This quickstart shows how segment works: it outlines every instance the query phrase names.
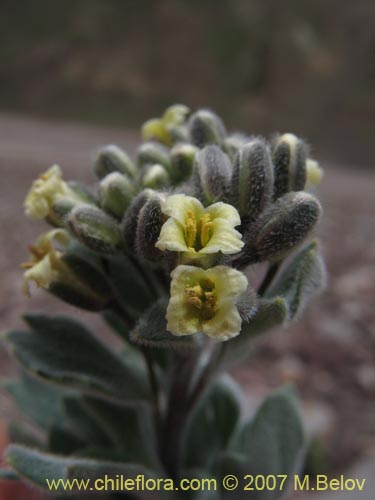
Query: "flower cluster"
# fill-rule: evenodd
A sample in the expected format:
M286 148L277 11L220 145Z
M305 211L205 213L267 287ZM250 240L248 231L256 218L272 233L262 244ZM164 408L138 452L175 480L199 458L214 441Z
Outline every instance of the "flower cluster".
M314 229L321 212L320 204L310 190L321 180L322 172L317 162L310 157L306 144L293 134L278 135L269 143L262 137L228 134L221 119L211 111L203 109L192 113L186 106L176 105L167 109L161 118L150 119L142 128L142 143L133 159L118 147L111 145L100 149L95 162L95 172L100 181L97 192L93 193L77 183L64 181L59 167L53 166L34 183L25 201L26 215L44 219L56 229L40 237L31 250L31 259L25 266L25 289L28 293L30 281L72 303L93 310L104 309L115 300L108 273L108 264L116 259L136 259L141 266L150 261L153 271L167 287L166 330L177 337L201 332L214 339L227 340L239 334L244 320L249 321L257 308L257 294L248 282L245 272L247 266L265 261L279 263L300 245ZM100 266L73 252L74 241L100 258ZM52 244L55 240L63 244L57 251Z

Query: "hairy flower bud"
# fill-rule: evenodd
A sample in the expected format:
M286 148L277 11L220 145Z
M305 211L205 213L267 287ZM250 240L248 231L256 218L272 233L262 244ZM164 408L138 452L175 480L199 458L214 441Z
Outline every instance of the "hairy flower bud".
M273 148L273 158L275 173L274 200L290 191L298 191L303 190L306 182L306 169L307 147L305 143L293 134L288 133L278 137Z
M137 252L143 257L150 260L157 260L161 257L162 253L155 245L157 243L161 229L167 217L162 211L162 202L165 200L166 196L155 192L151 198L144 204L139 213L136 231L135 245Z
M167 148L160 144L153 142L148 142L142 144L138 150L137 157L138 163L140 167L157 164L161 165L169 169L170 165L169 153Z
M170 183L170 178L168 173L166 169L163 165L157 164L153 164L155 165L150 165L146 167L144 172L142 176L142 185L146 188L151 188L156 190L168 186Z
M252 140L252 138L243 134L239 133L235 133L226 137L224 141L224 149L227 154L232 161L236 160L235 159L237 154L241 147Z
M255 223L250 225L244 236L246 243L242 253L236 261L236 266L242 266L248 264L267 260L276 261L285 256L305 239L312 230L318 221L321 214L321 208L320 204L316 198L310 194L301 191L289 193L280 198L266 209Z
M214 202L220 199L224 199L228 196L230 187L230 180L232 172L232 168L228 157L218 146L210 145L201 150L196 156L194 171L194 182L197 192L198 197L206 204Z
M121 226L123 238L123 240L125 243L126 247L133 251L135 250L135 244L138 221L139 214L142 208L149 199L152 198L155 192L151 189L144 189L135 197L127 209L124 215Z
M126 152L115 145L108 145L100 150L95 161L95 171L100 180L102 179L112 172L118 172L133 177L136 175L136 167Z
M178 144L172 148L170 152L171 165L170 174L172 184L178 184L187 180L191 177L193 170L194 163L196 155L199 150L198 148L190 144Z
M245 222L253 222L262 212L267 206L272 199L273 187L273 167L270 152L268 146L262 139L254 138L252 141L241 147L237 155L232 176L232 199L238 209L241 216Z
M67 221L67 225L74 235L85 245L95 251L102 253L114 253L121 245L121 232L117 221L100 209L92 206L82 204L74 208L69 214Z
M209 144L222 145L226 135L225 127L220 117L211 111L205 109L201 109L192 115L189 121L189 127L191 142L195 145L201 148Z
M135 193L135 188L133 182L126 176L118 172L113 172L101 180L99 188L99 197L100 205L104 210L117 218L121 219L126 209L132 200Z

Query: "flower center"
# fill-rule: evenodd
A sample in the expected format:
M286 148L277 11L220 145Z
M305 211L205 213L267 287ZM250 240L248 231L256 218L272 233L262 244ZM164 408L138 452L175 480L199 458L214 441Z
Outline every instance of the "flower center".
M190 287L186 287L185 291L187 298L187 303L191 305L194 309L198 310L203 320L209 320L213 318L215 314L216 310L216 301L215 284L210 280L206 279Z
M213 224L209 212L201 217L198 222L192 210L187 211L186 223L185 232L186 243L189 249L194 251L198 251L207 245L209 241L212 236L212 226Z

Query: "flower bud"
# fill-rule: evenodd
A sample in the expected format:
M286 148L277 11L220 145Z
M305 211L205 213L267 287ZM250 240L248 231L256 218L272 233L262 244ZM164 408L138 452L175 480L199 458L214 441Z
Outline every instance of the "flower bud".
M235 205L238 209L241 216L246 222L253 222L263 211L272 199L273 187L273 167L269 148L263 140L255 137L252 141L241 147L237 155L232 176L232 194Z
M121 233L120 228L116 220L97 207L82 204L74 208L69 214L67 221L68 226L72 233L86 246L97 252L106 254L114 253L121 245Z
M239 133L235 133L226 137L224 141L224 150L228 155L231 160L234 161L238 152L242 146L251 141L252 138L243 134Z
M179 184L187 180L191 177L193 170L194 163L196 155L199 150L198 148L190 144L178 144L172 148L170 152L171 166L170 175L172 184Z
M127 209L124 215L121 226L122 231L123 239L125 243L126 247L133 251L135 250L135 243L138 220L139 214L142 208L149 199L153 196L155 192L151 189L144 189L135 197Z
M318 221L321 214L321 208L320 204L316 198L310 194L301 191L286 194L271 205L263 212L255 223L250 225L244 236L246 243L241 255L236 261L236 265L242 266L248 264L268 260L275 261L284 257L305 239L315 226Z
M157 164L161 165L169 169L170 163L168 149L162 145L154 142L148 142L141 145L138 151L137 155L137 159L140 166L152 165Z
M162 212L161 207L162 203L165 199L167 197L158 193L154 193L152 197L145 203L139 213L136 231L136 238L135 245L137 252L143 257L149 260L157 260L161 258L162 253L155 245L158 240L162 226L168 217Z
M273 148L273 159L275 172L274 199L276 199L290 191L298 191L303 190L306 182L306 167L307 147L305 143L293 134L287 133L278 138Z
M225 199L229 193L231 172L232 168L229 159L226 154L222 152L220 148L214 145L210 145L201 150L196 156L194 171L194 182L198 197L202 199L207 204L212 203L223 198Z
M214 113L205 109L201 109L192 115L189 121L188 127L190 132L191 142L200 148L210 144L222 145L226 135L225 127L220 117L219 117Z
M170 178L168 173L164 166L157 164L153 164L155 165L150 165L146 167L142 177L142 184L145 188L149 188L157 190L167 186L170 184Z
M25 263L20 266L25 269L23 290L26 294L30 295L29 283L33 282L39 287L57 296L66 302L84 309L95 311L104 309L109 303L111 299L111 290L104 275L92 264L67 250L70 240L69 234L65 231L60 229L56 229L41 236L34 245L30 246L31 257L29 262Z
M107 212L116 217L121 219L126 209L129 205L133 198L135 193L135 188L133 182L126 176L118 172L112 172L100 181L99 194L100 206Z
M118 172L133 177L136 175L136 167L126 152L125 152L116 145L108 145L100 150L95 162L95 171L100 180L102 179L112 172Z

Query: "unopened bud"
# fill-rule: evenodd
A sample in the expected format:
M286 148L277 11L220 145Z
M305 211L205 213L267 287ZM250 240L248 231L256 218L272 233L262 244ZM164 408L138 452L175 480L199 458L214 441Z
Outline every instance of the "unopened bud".
M207 146L196 155L194 171L194 182L197 192L197 196L202 199L204 203L209 204L222 199L226 199L229 193L231 173L232 168L229 159L225 153L223 153L219 147L213 145Z
M97 207L86 205L78 205L69 214L67 221L68 227L77 238L85 245L95 251L102 253L114 253L121 245L121 233L120 228L116 220Z
M196 155L200 149L190 144L178 144L172 148L170 152L171 166L170 175L172 184L179 184L189 179L193 172L194 163Z
M136 167L126 152L115 145L108 145L100 150L95 162L95 171L100 180L113 172L118 172L133 177L136 175Z
M228 155L231 160L234 161L238 152L242 146L251 141L252 138L243 134L239 133L235 133L226 137L224 141L224 150Z
M137 155L137 159L140 167L157 164L161 165L169 169L170 165L169 153L167 148L160 144L153 142L148 142L141 145L138 151Z
M159 237L161 229L167 217L161 210L161 203L165 200L165 196L155 193L144 205L139 214L136 232L136 242L135 244L137 252L143 257L149 260L157 260L161 258L162 253L155 245Z
M163 165L158 164L154 164L146 167L144 173L142 177L142 184L145 188L149 188L157 190L165 187L170 184L170 178L168 173L166 169Z
M220 117L211 111L205 109L201 109L192 115L189 121L189 127L191 142L195 145L201 148L210 144L222 145L226 135L225 127Z
M278 260L284 257L304 240L311 232L318 221L321 214L321 208L320 204L316 198L310 194L301 191L289 193L280 198L266 209L254 224L250 225L248 230L244 236L246 243L241 255L236 262L236 264L243 265L266 260Z
M305 143L293 134L287 133L278 138L273 148L273 160L275 171L274 194L274 200L291 191L298 191L303 190L306 182L306 167L307 147Z
M267 206L272 199L273 187L273 167L270 152L268 146L262 139L254 138L252 141L241 147L237 155L233 170L232 179L232 190L233 200L243 220L247 222L253 222L262 212Z
M127 209L124 215L121 226L122 231L123 239L125 243L126 247L133 251L135 250L135 243L138 220L139 214L142 208L145 204L156 192L151 189L144 189L135 197Z
M133 182L126 176L117 172L112 172L100 181L99 194L100 206L107 212L116 217L121 219L126 209L133 199L135 192L135 188Z

